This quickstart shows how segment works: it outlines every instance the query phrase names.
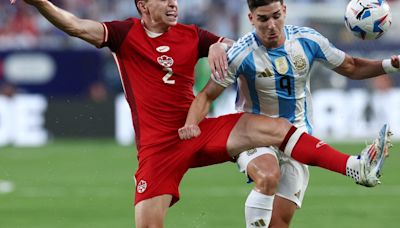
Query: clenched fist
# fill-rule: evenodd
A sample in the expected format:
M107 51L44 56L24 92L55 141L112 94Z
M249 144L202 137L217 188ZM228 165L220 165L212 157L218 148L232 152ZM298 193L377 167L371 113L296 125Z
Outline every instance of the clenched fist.
M192 139L190 138L198 137L201 133L201 131L198 125L185 125L185 126L179 129L178 132L180 139L185 140Z

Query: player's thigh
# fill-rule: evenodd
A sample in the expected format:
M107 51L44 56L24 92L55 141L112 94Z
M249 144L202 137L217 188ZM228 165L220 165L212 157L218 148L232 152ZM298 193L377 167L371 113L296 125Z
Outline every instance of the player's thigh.
M243 114L237 113L238 114L233 114L221 116L217 118L208 118L202 121L199 126L202 132L200 136L195 138L187 141L190 143L189 148L195 153L192 153L192 161L189 166L192 168L205 166L222 163L228 161L233 161L232 157L227 153L227 142L230 135L232 131L236 124ZM198 150L194 148L201 148Z
M172 195L163 195L144 200L135 205L135 223L137 228L145 228L149 227L156 228L162 228L167 211L170 205L172 199Z
M289 227L289 225L296 211L297 207L297 205L292 201L285 198L279 196L275 196L274 201L273 207L272 216L269 228L284 228Z
M282 142L287 133L292 125L285 119L281 118L273 118L261 115L250 114L246 113L247 114L242 115L232 130L229 136L227 143L227 147L228 151L231 156L237 156L241 152L252 148L269 146L274 145L279 146Z

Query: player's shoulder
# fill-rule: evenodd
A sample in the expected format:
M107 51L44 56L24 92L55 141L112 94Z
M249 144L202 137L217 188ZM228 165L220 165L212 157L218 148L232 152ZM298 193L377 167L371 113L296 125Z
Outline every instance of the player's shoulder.
M256 43L257 39L255 32L248 32L248 33L244 35L237 40L237 43L243 46L244 45L254 45L252 44Z
M200 28L196 25L192 24L187 24L177 23L173 28L175 32L185 34L191 34L195 35L198 34Z
M124 19L120 20L116 20L105 22L105 23L122 24L131 25L136 24L140 24L140 19L138 18L132 17L131 17Z
M325 39L325 37L323 35L313 28L309 27L292 25L286 25L285 28L286 32L289 37L289 39L302 39L300 38L310 39L315 41L323 39Z
M228 52L228 62L230 66L232 64L230 63L235 63L234 65L238 66L249 56L262 45L259 41L254 31L246 34L237 40L233 45Z
M241 51L239 52L246 51L252 51L256 49L259 45L258 41L257 43L257 38L255 32L250 32L246 34L238 39L234 44L230 50L230 52L236 52Z

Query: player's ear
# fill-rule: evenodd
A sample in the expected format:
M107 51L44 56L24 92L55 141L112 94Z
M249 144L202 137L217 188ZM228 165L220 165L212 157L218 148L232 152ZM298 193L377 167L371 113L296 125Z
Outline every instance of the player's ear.
M140 0L137 2L137 6L141 13L142 14L148 11L147 10L146 2L142 0Z
M287 7L286 6L286 5L281 6L284 7L282 9L284 14L286 14Z
M249 20L252 25L254 26L253 20L253 16L251 12L249 12L248 15Z

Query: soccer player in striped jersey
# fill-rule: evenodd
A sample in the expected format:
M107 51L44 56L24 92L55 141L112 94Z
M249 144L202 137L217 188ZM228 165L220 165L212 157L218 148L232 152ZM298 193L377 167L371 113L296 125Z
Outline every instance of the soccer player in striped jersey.
M164 221L168 208L179 200L179 185L185 173L191 168L230 161L241 152L256 147L276 145L304 163L316 165L342 173L349 156L336 151L326 145L318 147L321 143L318 139L300 131L283 118L272 118L260 115L239 113L204 120L200 125L202 132L198 126L187 125L181 128L185 123L188 112L193 100L194 67L198 59L210 55L212 66L223 67L226 59L224 49L230 42L192 25L177 24L178 12L178 0L135 0L136 5L142 18L130 18L126 20L101 23L93 20L81 19L45 0L23 0L38 9L43 16L60 29L97 47L108 47L115 57L121 76L126 98L130 106L135 129L138 154L138 169L135 175L136 182L135 201L135 222L137 228L154 228L163 227ZM382 139L382 144L373 145L369 148L378 155L357 164L362 177L359 183L375 185L378 181L377 162L383 161L387 139ZM304 150L309 146L314 147L314 150ZM328 156L319 156L320 151ZM221 40L227 43L222 46ZM180 140L195 137L190 140Z
M227 77L220 79L224 72L214 75L213 79L194 101L187 124L195 124L204 117L194 114L202 112L204 107L226 87L238 81L238 92L236 104L236 109L241 112L260 114L276 118L285 118L301 131L312 135L312 107L310 89L310 69L314 62L320 62L329 68L352 79L362 79L378 76L389 71L398 71L399 66L398 57L394 56L392 60L376 61L351 57L335 47L323 36L314 29L290 25L285 25L286 7L282 0L248 0L250 22L255 27L255 31L248 33L238 40L228 52L228 66ZM245 205L246 227L266 227L271 219L270 227L288 227L296 209L300 207L308 184L309 174L308 167L284 154L280 153L278 147L265 147L250 150L240 154L237 160L240 170L246 173L255 183L255 187L248 197ZM357 157L349 157L346 169L342 169L342 173L357 179L351 166L359 161ZM325 147L324 143L320 141L314 147Z

